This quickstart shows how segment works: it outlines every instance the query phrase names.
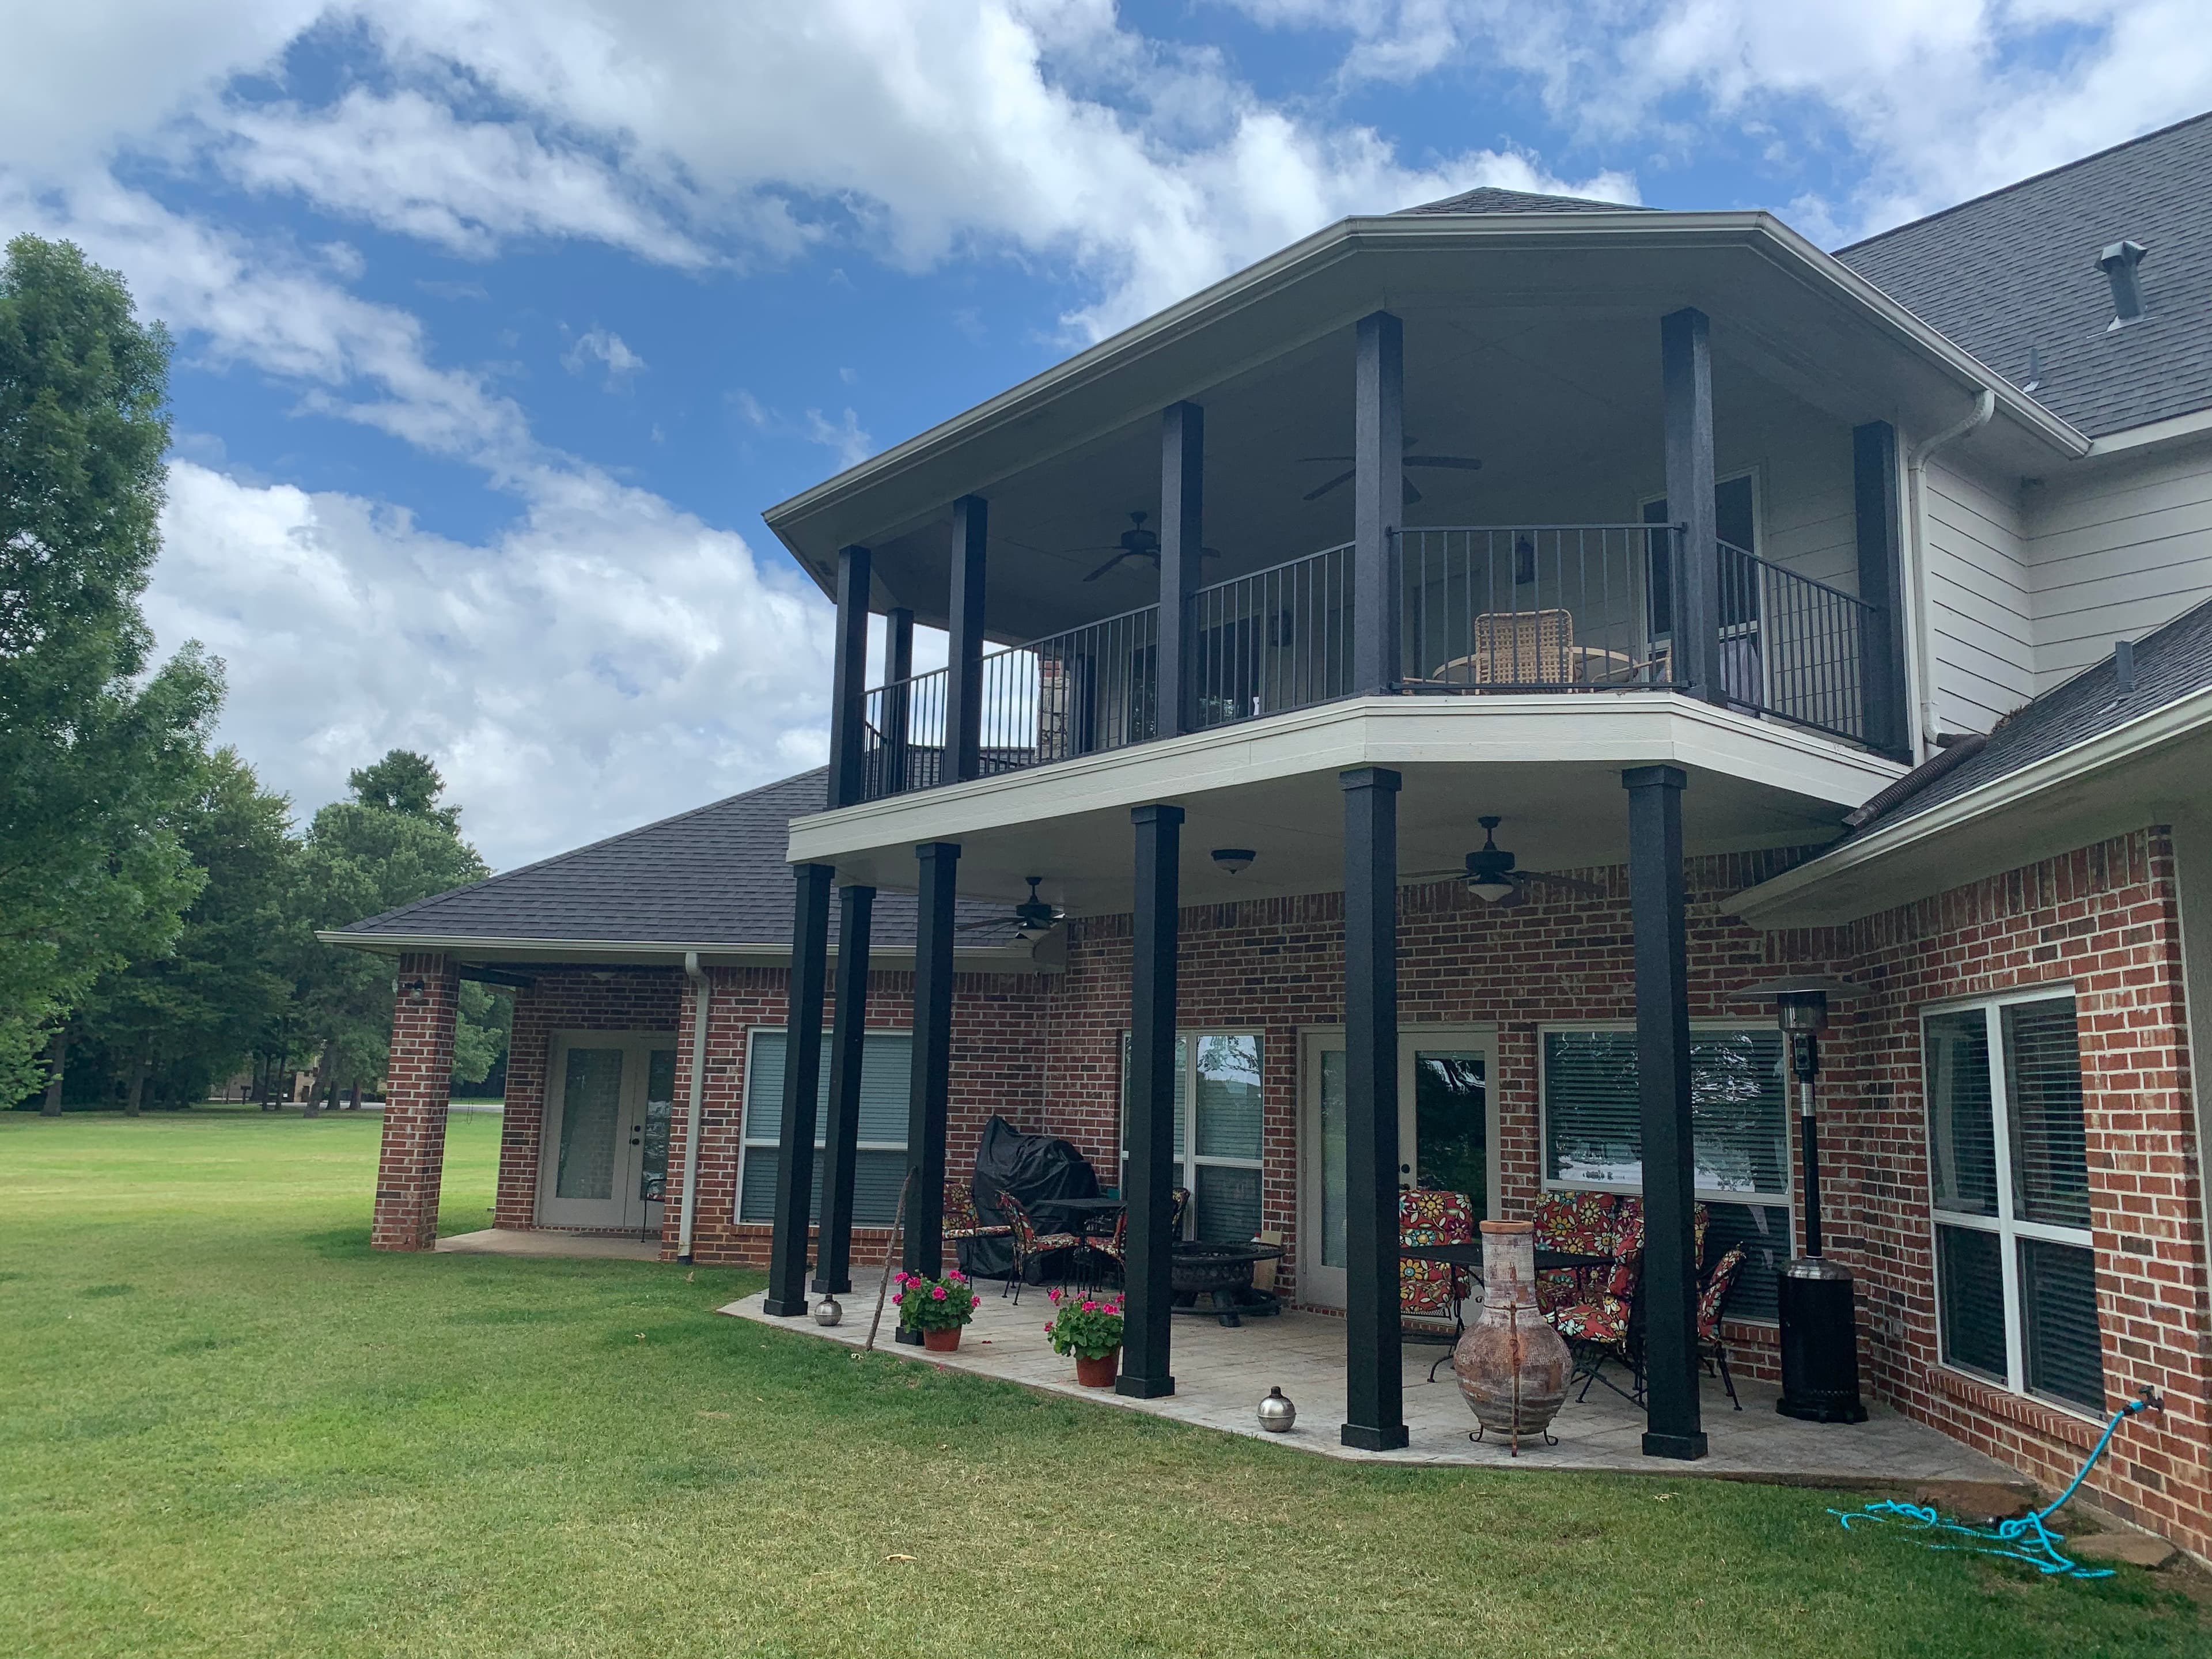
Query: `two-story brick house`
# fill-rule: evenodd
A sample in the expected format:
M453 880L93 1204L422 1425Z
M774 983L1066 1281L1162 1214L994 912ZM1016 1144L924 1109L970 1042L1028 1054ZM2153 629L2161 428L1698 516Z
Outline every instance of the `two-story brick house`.
M1346 1315L1351 1443L1400 1444L1395 1240L1400 1183L1453 1184L1495 1216L1577 1187L1644 1194L1647 1292L1663 1326L1697 1284L1686 1198L1751 1255L1726 1330L1739 1366L1772 1370L1775 1273L1803 1236L1805 1195L1773 1016L1739 994L1786 972L1840 978L1820 1106L1827 1253L1857 1275L1863 1371L1880 1398L2045 1480L2068 1474L2113 1402L2154 1386L2167 1405L2095 1479L2106 1502L2212 1555L2207 1216L2200 1159L2212 925L2212 117L2201 118L1829 255L1764 213L1662 213L1492 191L1329 228L770 511L769 527L839 606L830 766L333 934L398 957L400 999L375 1242L414 1249L431 1240L456 977L516 987L499 1224L659 1231L665 1254L768 1266L770 1308L795 1314L885 1227L908 1173L907 1265L936 1266L939 1197L991 1115L1073 1140L1125 1186L1133 1221L1126 1392L1170 1387L1163 1279L1166 1189L1187 1187L1196 1237L1282 1236L1281 1288ZM1698 1411L1656 1368L1651 1449L1694 1455ZM947 630L949 667L911 672L914 626ZM866 663L871 615L886 617L881 675ZM1018 919L1032 883L1058 918Z

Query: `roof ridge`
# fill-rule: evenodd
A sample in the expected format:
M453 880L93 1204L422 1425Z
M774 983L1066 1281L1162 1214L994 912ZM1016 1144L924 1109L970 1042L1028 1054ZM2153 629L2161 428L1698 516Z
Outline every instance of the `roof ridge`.
M2212 111L2206 111L2135 137L1969 198L1829 251L1833 258L1843 255L2071 171L2133 147L2156 140L2190 126L2212 120Z
M817 773L826 774L829 768L825 765L775 780L695 807L506 871L497 872L465 886L428 895L352 924L356 929L398 918L422 906L469 894L500 882L559 866L582 856L795 782Z

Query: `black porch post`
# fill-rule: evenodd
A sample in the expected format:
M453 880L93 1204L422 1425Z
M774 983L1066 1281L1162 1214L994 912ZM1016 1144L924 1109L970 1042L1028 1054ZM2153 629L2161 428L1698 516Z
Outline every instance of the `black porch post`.
M1357 324L1355 368L1354 503L1355 523L1351 586L1353 604L1352 690L1358 694L1387 690L1400 678L1399 641L1400 598L1397 581L1395 537L1402 514L1402 425L1403 353L1401 321L1390 313L1376 311Z
M1629 794L1630 863L1645 1240L1639 1301L1645 1316L1647 1425L1641 1448L1647 1455L1695 1460L1706 1455L1698 1394L1695 1328L1698 1265L1694 1257L1694 1175L1680 801L1686 775L1676 767L1652 766L1626 769L1621 777Z
M988 503L981 496L966 495L953 502L952 514L945 773L939 781L971 780L981 775L981 737Z
M1400 1311L1396 921L1396 799L1401 775L1386 769L1364 768L1341 774L1346 805L1344 886L1347 1267L1347 1419L1340 1431L1342 1443L1370 1450L1395 1449L1409 1443L1402 1411L1401 1327Z
M957 862L961 849L956 842L931 842L915 848L920 867L908 1128L908 1171L902 1265L908 1272L933 1277L942 1273L942 1210L950 1077ZM918 1344L921 1334L901 1328L897 1340Z
M1715 456L1708 318L1695 308L1684 308L1661 319L1666 488L1669 518L1686 528L1677 557L1674 649L1677 659L1674 678L1688 684L1694 695L1718 702L1725 701L1720 640L1721 583L1714 496Z
M828 805L833 809L854 804L864 799L863 781L866 641L870 601L872 555L866 546L848 545L839 550L834 650Z
M883 681L886 692L883 711L885 780L881 793L889 794L904 792L912 781L908 777L910 690L906 683L912 678L914 613L910 608L895 607L885 612L884 665Z
M1902 520L1896 432L1889 422L1875 421L1853 429L1854 494L1859 598L1871 608L1861 641L1861 681L1867 739L1874 748L1900 759L1911 759L1903 626Z
M860 1087L865 1050L866 1014L874 888L848 884L841 885L837 960L835 971L835 1024L832 1042L821 1221L813 1291L838 1295L851 1291L850 1263Z
M1133 990L1125 1189L1127 1208L1124 1351L1116 1392L1141 1399L1171 1395L1176 1386L1170 1369L1172 1188L1174 1184L1174 1105L1180 828L1185 814L1177 805L1154 804L1133 809L1135 833Z
M796 884L792 964L788 981L784 1090L769 1280L763 1310L770 1315L795 1316L807 1312L806 1283L825 988L830 891L834 869L827 865L803 864L793 866Z
M1192 645L1188 602L1202 566L1204 410L1199 404L1183 402L1170 406L1164 412L1159 561L1159 613L1157 653L1158 736L1167 737L1193 729L1194 667L1188 654Z

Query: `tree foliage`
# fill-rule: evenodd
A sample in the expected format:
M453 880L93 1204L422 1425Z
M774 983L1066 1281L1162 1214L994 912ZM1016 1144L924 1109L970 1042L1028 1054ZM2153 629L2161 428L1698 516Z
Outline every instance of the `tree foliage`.
M205 878L179 832L205 761L205 734L221 700L221 665L191 645L148 675L152 641L137 604L156 554L168 428L164 410L169 341L160 325L139 323L121 277L88 263L76 247L24 234L9 242L0 271L0 1099L16 1097L39 1080L38 1051L105 972L167 951Z

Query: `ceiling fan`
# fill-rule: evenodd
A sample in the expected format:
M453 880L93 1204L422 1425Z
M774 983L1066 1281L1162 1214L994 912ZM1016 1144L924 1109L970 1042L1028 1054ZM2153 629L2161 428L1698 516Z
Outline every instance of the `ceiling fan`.
M1012 907L1012 919L1014 923L1017 939L1032 944L1045 938L1064 917L1065 912L1040 898L1037 891L1042 878L1033 876L1025 878L1030 889L1030 899ZM959 924L956 931L1006 927L1008 922L1006 917L993 917Z
M1471 892L1498 908L1513 908L1527 902L1531 884L1542 882L1589 896L1605 896L1607 890L1599 884L1563 874L1516 869L1514 854L1496 847L1493 833L1503 820L1496 815L1485 815L1476 820L1486 831L1485 846L1466 856L1463 868L1414 873L1407 878L1416 881L1458 875Z
M1112 556L1083 578L1085 582L1095 581L1131 556L1151 559L1157 567L1160 554L1159 535L1146 526L1147 512L1133 510L1129 514L1133 528L1122 532L1115 544L1107 546L1070 550L1071 556L1107 551ZM1217 549L1205 548L1200 550L1204 558L1221 557Z
M1479 471L1483 464L1479 459L1461 456L1440 455L1417 456L1412 453L1419 440L1409 437L1405 440L1401 467L1427 467L1469 471ZM1352 481L1356 476L1356 468L1341 472L1306 494L1302 499L1310 502ZM1404 502L1410 507L1424 498L1410 479L1401 478ZM1349 463L1354 459L1349 455L1297 457L1300 463Z

